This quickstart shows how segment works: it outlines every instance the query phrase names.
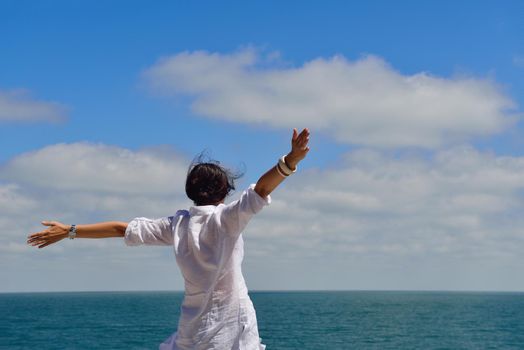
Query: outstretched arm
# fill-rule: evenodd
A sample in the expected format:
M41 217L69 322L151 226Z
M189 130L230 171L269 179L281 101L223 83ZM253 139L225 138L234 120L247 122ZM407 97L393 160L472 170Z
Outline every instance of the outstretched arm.
M125 233L128 223L113 221L111 222L104 222L92 224L78 225L76 227L76 238L98 238L123 237ZM39 232L32 234L28 237L27 243L33 246L38 246L38 248L42 248L46 246L57 242L68 237L70 226L56 221L43 221L42 224L48 227L47 228Z
M306 127L299 135L297 129L293 129L293 134L291 142L292 148L289 154L285 156L285 162L288 168L295 170L299 162L306 157L309 150L308 144L310 132ZM263 174L256 184L254 191L262 197L266 197L286 178L279 173L276 165Z

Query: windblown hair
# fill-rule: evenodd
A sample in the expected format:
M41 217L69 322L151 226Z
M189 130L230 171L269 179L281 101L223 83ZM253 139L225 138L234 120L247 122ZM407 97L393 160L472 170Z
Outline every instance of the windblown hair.
M228 169L221 166L220 162L209 159L203 152L194 159L189 168L185 188L187 196L198 206L205 205L215 205L227 197L230 192L236 189L234 182L244 174L240 173L235 173Z

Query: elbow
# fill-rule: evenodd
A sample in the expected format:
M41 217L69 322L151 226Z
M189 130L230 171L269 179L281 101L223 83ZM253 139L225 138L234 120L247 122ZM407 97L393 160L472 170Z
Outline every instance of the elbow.
M254 190L260 197L265 198L271 193L271 190L268 189L260 186L255 186Z
M121 222L117 222L115 226L114 227L114 231L117 237L124 237L128 224L129 223Z

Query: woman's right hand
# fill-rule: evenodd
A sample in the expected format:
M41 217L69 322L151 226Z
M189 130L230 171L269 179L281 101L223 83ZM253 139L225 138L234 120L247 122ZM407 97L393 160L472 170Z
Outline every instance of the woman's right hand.
M68 237L69 231L70 226L61 223L56 221L42 221L42 225L48 226L47 228L39 232L33 234L28 237L27 243L33 246L38 246L38 248L42 248L46 246L57 242L67 237Z
M299 135L296 128L294 128L291 143L292 149L290 153L285 157L286 165L291 169L295 169L297 165L301 160L305 158L309 150L308 144L310 132L307 128L303 129Z

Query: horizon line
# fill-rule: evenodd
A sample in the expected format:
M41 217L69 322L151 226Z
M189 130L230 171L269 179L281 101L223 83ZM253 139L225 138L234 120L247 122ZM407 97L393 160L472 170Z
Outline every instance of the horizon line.
M429 293L434 292L457 293L524 293L524 290L492 290L446 289L266 289L255 289L247 291L250 293L271 293L280 292L284 293L289 292L299 293L302 292L306 293L311 292L394 292L414 292ZM63 291L57 290L25 291L0 291L0 294L20 294L41 293L39 294L52 293L152 293L156 292L169 293L184 293L184 290L179 290L159 289L157 290L67 290Z

